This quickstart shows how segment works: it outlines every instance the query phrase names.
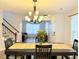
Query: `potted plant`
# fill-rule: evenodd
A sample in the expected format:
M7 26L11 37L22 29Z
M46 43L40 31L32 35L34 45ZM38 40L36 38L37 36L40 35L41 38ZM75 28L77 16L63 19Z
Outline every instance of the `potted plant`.
M47 33L43 30L38 30L37 33L37 38L40 43L45 42L45 40Z

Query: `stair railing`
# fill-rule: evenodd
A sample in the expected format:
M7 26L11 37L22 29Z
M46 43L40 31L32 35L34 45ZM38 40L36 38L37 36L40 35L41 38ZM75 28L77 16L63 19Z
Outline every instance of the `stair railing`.
M18 41L17 40L17 33L19 33L19 31L15 28L14 27L13 25L12 25L7 21L3 18L3 22L4 20L9 26L13 28L16 32L15 32L8 27L8 26L3 23L2 22L3 30L3 34L4 34L8 33L7 32L12 34L9 35L13 34L14 36L14 40L15 38L14 42Z

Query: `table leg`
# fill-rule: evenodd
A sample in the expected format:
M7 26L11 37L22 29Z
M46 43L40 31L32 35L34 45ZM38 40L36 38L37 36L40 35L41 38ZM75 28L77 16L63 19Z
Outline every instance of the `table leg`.
M57 56L51 56L51 59L57 59Z
M63 55L62 58L63 59Z
M6 55L6 59L9 59L9 55Z
M75 54L73 58L74 59L75 59Z
M31 59L31 55L27 55L26 58L27 59Z
M34 59L36 59L36 56L34 54Z
M15 59L17 59L17 56L15 54Z
M22 56L21 59L24 59L24 56Z

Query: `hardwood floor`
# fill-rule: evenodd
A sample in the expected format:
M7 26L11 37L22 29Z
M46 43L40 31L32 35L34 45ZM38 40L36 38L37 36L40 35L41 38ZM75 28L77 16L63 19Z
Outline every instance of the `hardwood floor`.
M3 51L0 51L0 59L6 59Z

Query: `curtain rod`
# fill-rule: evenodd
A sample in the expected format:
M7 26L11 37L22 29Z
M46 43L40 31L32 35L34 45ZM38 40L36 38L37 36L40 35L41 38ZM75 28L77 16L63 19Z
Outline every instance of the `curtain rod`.
M78 14L79 13L74 13L76 14L69 15L69 17L73 16Z

